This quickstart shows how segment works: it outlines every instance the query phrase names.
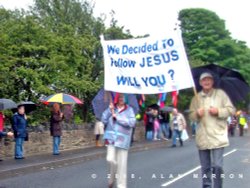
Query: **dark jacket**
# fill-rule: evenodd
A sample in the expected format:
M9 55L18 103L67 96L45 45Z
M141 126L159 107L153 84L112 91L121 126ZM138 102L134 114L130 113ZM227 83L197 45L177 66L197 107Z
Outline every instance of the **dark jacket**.
M165 112L162 112L160 115L161 119L160 117L160 123L170 123L170 114Z
M151 131L155 130L154 129L154 120L157 118L150 112L146 112L147 117L146 132Z
M50 126L51 136L62 136L62 123L63 117L60 117L60 113L52 113L51 116L50 122Z
M16 113L13 115L12 124L12 130L13 128L15 138L26 138L27 134L27 129L26 131L27 125L27 119L26 121L25 116L18 113Z

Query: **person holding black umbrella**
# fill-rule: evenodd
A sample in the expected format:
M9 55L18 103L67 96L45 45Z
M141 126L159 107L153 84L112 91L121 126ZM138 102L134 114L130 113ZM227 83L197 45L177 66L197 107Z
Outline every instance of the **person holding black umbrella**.
M26 131L27 125L27 118L25 114L25 108L23 105L19 105L16 113L13 115L12 128L14 132L15 140L15 159L24 159L23 152L23 143L27 137L27 129Z
M212 74L207 72L205 72L200 75L200 84L203 90L197 94L192 100L190 107L190 119L193 121L197 121L199 126L198 127L196 135L196 142L199 152L202 173L202 177L207 177L202 179L203 188L207 187L222 188L222 184L223 182L222 178L223 172L223 158L224 148L229 145L227 126L227 118L235 113L235 109L231 101L228 96L223 90L213 88L214 80ZM213 187L212 184L212 176L213 178Z

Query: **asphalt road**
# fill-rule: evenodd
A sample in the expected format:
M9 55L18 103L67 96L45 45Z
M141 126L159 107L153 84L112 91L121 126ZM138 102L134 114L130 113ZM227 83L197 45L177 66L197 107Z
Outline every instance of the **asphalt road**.
M194 140L184 142L184 147L171 148L165 147L139 152L129 154L128 171L128 188L156 188L160 187L179 188L188 188L201 187L201 182L198 155ZM105 159L100 159L96 160L88 161L79 164L46 169L42 172L38 172L21 176L14 177L0 181L0 187L11 188L94 188L103 188L107 187L107 177L108 179L107 165ZM237 136L230 139L231 146L225 149L224 167L225 173L224 188L250 188L250 136L240 137Z

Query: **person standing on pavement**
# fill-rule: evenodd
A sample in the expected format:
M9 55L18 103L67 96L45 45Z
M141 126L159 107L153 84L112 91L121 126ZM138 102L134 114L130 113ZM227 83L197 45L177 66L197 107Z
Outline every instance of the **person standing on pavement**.
M59 149L61 141L62 131L62 121L64 116L60 109L60 105L58 103L54 103L52 109L50 120L50 128L51 136L53 136L53 155L58 155L60 154Z
M170 135L169 131L170 127L169 125L170 123L170 117L169 112L165 112L161 111L160 116L160 123L163 136L163 139L168 140Z
M6 137L12 137L15 135L11 132L6 132L0 131L0 138L8 136ZM4 160L2 159L0 159L0 162ZM1 151L1 150L0 149L0 151Z
M159 113L157 109L152 109L152 113L154 120L153 119L154 131L153 133L154 137L155 142L156 140L160 140L161 133L160 128L159 116L158 112Z
M3 139L1 138L5 136L12 137L14 134L11 132L3 132L3 130L1 130L0 133L0 139ZM4 160L2 159L0 159L0 162ZM0 152L1 150L3 148L0 148ZM1 112L0 111L0 113L1 113Z
M1 110L0 113L0 131L1 133L4 129L4 126L5 116ZM2 161L2 155L3 155L1 151L3 150L3 144L4 146L3 141L3 139L0 135L0 161Z
M171 127L173 135L172 134L173 139L172 143L172 147L176 147L177 138L179 139L180 145L181 146L183 146L182 133L183 130L186 129L186 121L183 115L184 114L179 113L177 109L175 109L177 108L173 109L172 114L173 114L171 122Z
M247 122L247 128L249 128L250 126L250 116L249 111L246 116ZM247 131L247 130L246 129L246 131Z
M96 147L102 147L103 145L101 142L102 139L99 137L102 137L104 133L104 125L98 118L95 124L95 127L94 132L96 139L95 137L96 141Z
M128 151L130 147L131 138L132 130L135 125L136 121L135 115L133 109L124 102L124 95L120 94L118 99L118 103L114 105L111 102L109 108L105 110L102 116L102 122L107 125L104 136L105 142L107 146L107 160L110 167L110 171L109 188L113 188L116 179L117 188L127 188L127 165Z
M191 121L190 123L192 131L192 136L195 137L196 133L197 126L197 122L195 121Z
M222 89L213 89L214 82L213 75L207 72L201 74L199 81L202 88L202 91L197 94L192 100L190 107L190 119L198 122L198 128L196 134L196 143L198 148L201 167L202 173L202 177L207 177L202 179L202 188L212 188L210 187L218 188L222 188L223 182L221 176L223 173L223 159L224 147L229 145L227 125L227 118L235 113L235 109L226 93ZM213 179L213 185L211 184Z
M154 109L148 108L149 109L145 112L147 121L146 122L146 140L152 141L154 136L154 121L153 110Z
M3 131L4 130L4 126L5 116L1 110L0 113L0 131Z
M234 136L235 134L235 130L237 126L238 123L236 115L232 115L231 117L230 115L229 122L229 132L231 136Z
M239 136L243 136L244 134L244 127L247 123L247 120L243 112L241 111L240 115L239 116Z
M18 105L18 110L13 116L12 124L12 128L14 132L15 140L15 159L24 159L23 152L23 144L25 140L26 137L27 139L27 117L25 113L25 107L21 105L19 107Z
M143 115L143 122L145 130L145 139L147 139L147 131L148 117L147 112L149 111L148 107Z

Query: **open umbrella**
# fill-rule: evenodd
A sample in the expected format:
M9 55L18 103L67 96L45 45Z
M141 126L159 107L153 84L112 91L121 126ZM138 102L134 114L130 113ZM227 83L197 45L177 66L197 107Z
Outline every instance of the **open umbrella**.
M0 110L4 110L17 108L17 104L13 101L9 99L2 98L1 100L0 98Z
M174 108L170 106L166 106L162 108L161 107L160 111L165 112L172 112Z
M25 114L26 112L27 114L31 112L36 110L37 106L34 102L30 101L23 101L25 102L21 102L17 104L17 107L20 106L24 106L25 110ZM17 112L17 108L11 110L14 112L13 113Z
M190 109L188 109L184 110L185 115L186 114L189 114L191 112Z
M210 64L208 65L197 67L192 69L192 73L195 83L197 90L199 91L202 89L199 83L199 79L201 74L204 72L208 72L212 74L215 82L213 87L223 89L228 95L233 103L238 102L244 100L249 93L250 92L250 88L248 84L245 80L243 76L236 70L231 69L227 68L214 64Z
M109 107L110 101L106 99L105 98L105 93L104 89L100 89L99 91L92 101L92 105L96 118L101 119L102 115L103 112ZM127 94L127 98L128 104L129 105L133 108L135 114L137 114L139 110L139 106L136 97L136 95L131 94Z
M152 105L148 106L148 108L155 109L155 110L159 110L160 106L157 104L150 104Z
M70 104L83 104L83 102L79 99L76 97L75 96L63 93L56 93L58 94L54 94L49 96L42 100L43 103L46 104L53 103Z

